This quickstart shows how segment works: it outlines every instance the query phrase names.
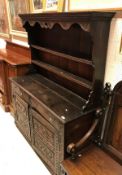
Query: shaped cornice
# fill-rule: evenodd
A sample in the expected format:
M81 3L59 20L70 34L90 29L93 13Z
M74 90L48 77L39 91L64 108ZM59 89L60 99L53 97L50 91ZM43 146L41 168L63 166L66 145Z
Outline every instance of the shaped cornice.
M102 12L78 12L76 13L43 13L25 14L21 14L20 16L22 20L24 26L27 22L28 22L30 26L34 26L37 22L41 27L42 28L49 28L49 29L53 28L55 24L59 24L62 28L62 29L67 30L74 24L78 24L81 28L83 30L89 33L91 24L93 21L97 21L104 20L102 21L109 20L113 17L114 13Z

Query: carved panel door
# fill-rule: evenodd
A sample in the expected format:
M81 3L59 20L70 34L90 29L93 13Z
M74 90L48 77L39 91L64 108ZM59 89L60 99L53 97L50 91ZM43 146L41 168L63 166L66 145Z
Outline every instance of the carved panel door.
M15 120L17 125L22 132L29 141L31 141L30 128L30 122L28 114L28 104L18 96L16 95L14 95L15 101L15 105L14 103L16 110L16 116Z
M62 149L63 151L63 147L60 147L61 144L60 143L61 140L60 135L57 130L57 129L53 127L53 125L46 120L45 120L43 116L42 116L33 109L30 109L30 114L32 122L32 129L33 145L39 155L49 168L53 174L57 174L58 175L60 170L60 162L62 161L61 158L60 153L62 152L63 155Z

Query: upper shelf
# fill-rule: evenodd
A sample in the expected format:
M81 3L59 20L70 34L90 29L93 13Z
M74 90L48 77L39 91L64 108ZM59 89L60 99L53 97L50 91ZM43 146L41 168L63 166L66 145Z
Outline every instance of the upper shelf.
M74 92L80 95L85 99L87 99L88 95L92 89L92 82L89 81L85 79L72 74L68 72L56 67L46 63L42 62L38 60L32 60L32 63L36 65L41 68L40 71L43 75L47 77L60 84L66 87L71 90L72 90L73 85L74 87Z
M63 53L59 52L46 48L36 45L31 45L32 55L32 60L38 59L39 60L51 65L59 68L73 74L77 76L79 76L86 79L90 81L93 81L94 65L91 60L90 60L83 58L73 56Z
M52 72L56 74L61 76L62 77L67 78L65 79L70 80L89 89L92 89L92 82L91 82L87 80L72 74L68 72L53 66L37 60L32 60L32 64L33 63L36 65L40 66L40 67Z
M28 34L28 40L31 50L32 62L39 73L66 88L86 99L86 100L90 98L90 92L92 91L93 96L95 103L99 103L102 92L104 81L105 68L106 62L106 56L108 43L108 39L110 27L111 20L115 13L113 12L68 12L66 13L47 13L25 14L21 14L20 16L22 20L24 28L25 28Z
M37 49L41 51L47 52L54 55L62 57L66 59L74 61L79 63L83 63L89 65L89 66L93 66L92 61L85 59L72 56L64 53L59 53L61 52L54 51L50 49L45 48L40 46L34 45L32 43L31 47Z

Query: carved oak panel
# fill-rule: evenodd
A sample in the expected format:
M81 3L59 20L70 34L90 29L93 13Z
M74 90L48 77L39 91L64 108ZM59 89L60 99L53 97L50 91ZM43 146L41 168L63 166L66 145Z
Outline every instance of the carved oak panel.
M24 101L18 96L14 94L14 98L15 102L14 104L16 108L16 123L21 130L23 134L27 137L28 140L29 138L29 142L31 140L30 131L30 126L28 114L28 104Z
M32 109L30 109L30 114L32 122L32 130L33 144L35 148L39 155L51 170L53 172L57 172L57 174L59 174L60 168L60 162L64 159L60 156L61 152L63 156L63 147L65 146L62 146L63 142L62 141L61 136L57 129L52 126L48 121L43 118L43 116L42 116L34 110ZM59 146L61 145L62 147Z

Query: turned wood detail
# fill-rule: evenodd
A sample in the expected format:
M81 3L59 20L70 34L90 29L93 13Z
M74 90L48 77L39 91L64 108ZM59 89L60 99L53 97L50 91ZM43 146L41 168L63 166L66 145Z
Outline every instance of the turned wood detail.
M89 109L89 108L93 107L94 103L94 95L95 93L92 89L89 94L88 98L84 105L82 107L83 112L84 111Z

